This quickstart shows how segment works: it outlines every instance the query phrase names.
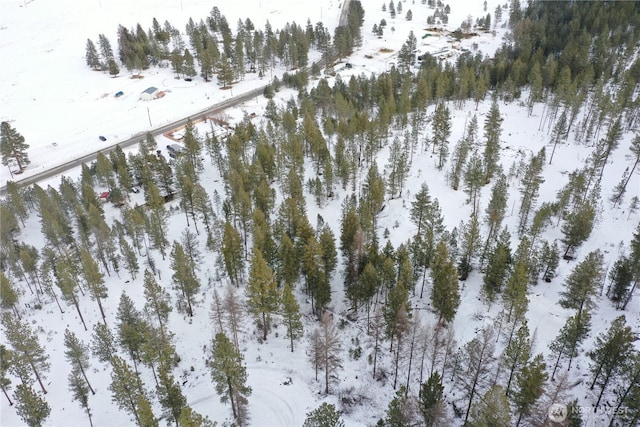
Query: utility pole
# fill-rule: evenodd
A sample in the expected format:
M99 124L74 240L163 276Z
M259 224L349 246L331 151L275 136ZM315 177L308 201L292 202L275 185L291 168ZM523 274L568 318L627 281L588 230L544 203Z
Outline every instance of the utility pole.
M152 127L152 123L151 121L149 107L147 107L148 118L150 127Z

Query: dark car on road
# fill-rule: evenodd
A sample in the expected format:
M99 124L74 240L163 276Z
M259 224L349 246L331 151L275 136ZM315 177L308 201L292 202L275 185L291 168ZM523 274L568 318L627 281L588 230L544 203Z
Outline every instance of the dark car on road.
M99 139L104 142L105 141L107 140L106 137L105 137L101 135L100 134Z

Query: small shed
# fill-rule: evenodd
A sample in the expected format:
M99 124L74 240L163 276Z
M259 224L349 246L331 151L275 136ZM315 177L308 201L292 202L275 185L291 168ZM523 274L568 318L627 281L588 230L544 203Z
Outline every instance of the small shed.
M147 101L152 100L157 98L160 91L158 88L154 87L150 87L141 93L140 99L143 100Z
M99 199L101 202L105 202L109 199L110 193L111 192L106 191L104 192L103 192L99 195Z

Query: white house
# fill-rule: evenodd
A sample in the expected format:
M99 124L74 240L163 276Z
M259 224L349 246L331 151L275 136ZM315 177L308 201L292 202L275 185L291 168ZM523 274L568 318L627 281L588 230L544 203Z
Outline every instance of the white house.
M140 98L142 100L148 101L151 100L158 98L159 93L161 92L158 88L154 87L150 87L141 93Z

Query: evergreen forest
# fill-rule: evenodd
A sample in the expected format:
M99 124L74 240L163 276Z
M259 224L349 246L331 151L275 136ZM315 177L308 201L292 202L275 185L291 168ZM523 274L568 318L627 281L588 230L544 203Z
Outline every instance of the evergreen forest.
M105 401L136 426L264 425L259 412L250 410L265 392L256 381L262 371L279 369L284 379L271 387L307 387L310 407L296 408L307 426L373 425L378 426L632 426L640 424L640 71L640 2L512 0L460 25L458 36L507 28L505 39L492 56L471 50L450 61L418 52L417 33L410 33L387 72L354 74L344 79L339 71L370 37L382 37L389 24L363 25L370 8L382 9L389 19L416 20L418 1L359 2L348 2L346 18L332 33L322 22L259 28L248 18L238 21L235 32L216 6L207 17L187 21L184 31L154 19L149 29L119 26L114 47L104 33L85 43L86 72L141 74L155 68L170 68L176 76L230 87L251 72L268 79L262 117L245 116L222 133L195 120L186 123L180 156L165 158L158 137L149 132L133 152L117 147L54 185L21 186L9 180L0 207L0 306L1 310L0 381L3 412L14 411L27 426L49 425L53 411L81 414L68 425L109 425L110 419L98 419L96 406ZM25 165L26 140L9 123L2 122L2 161ZM547 139L538 146L511 134L517 119L533 124ZM446 23L449 5L433 0L420 0L433 14L422 26ZM66 394L73 403L59 409L47 402L56 394Z

